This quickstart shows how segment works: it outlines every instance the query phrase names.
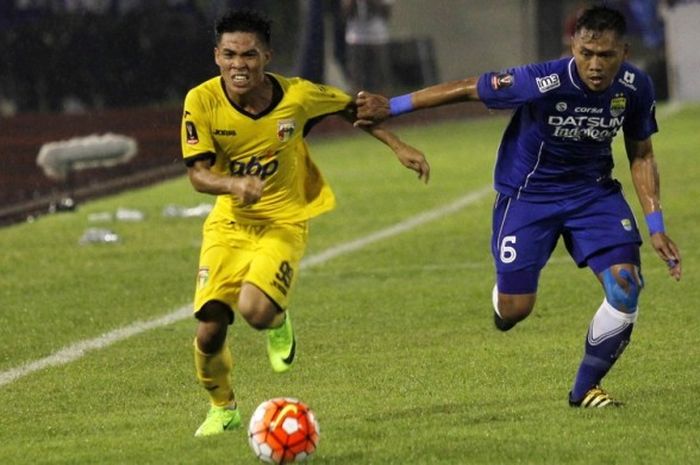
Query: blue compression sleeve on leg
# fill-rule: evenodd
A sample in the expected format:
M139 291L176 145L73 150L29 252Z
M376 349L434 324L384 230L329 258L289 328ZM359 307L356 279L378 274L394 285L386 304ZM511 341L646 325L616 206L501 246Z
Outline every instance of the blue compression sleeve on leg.
M621 287L613 275L611 268L607 268L603 273L603 284L608 302L616 309L630 314L636 310L641 286L630 272L624 269L620 270L619 275L628 283L629 287L628 291Z

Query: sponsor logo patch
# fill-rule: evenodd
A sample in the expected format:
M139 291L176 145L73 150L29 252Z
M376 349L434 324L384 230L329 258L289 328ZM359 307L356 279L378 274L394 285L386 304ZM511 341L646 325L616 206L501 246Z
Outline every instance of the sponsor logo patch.
M510 87L514 84L514 79L513 74L509 73L501 73L499 74L493 74L491 77L491 86L493 90L498 90Z
M602 108L590 107L576 107L574 110L575 113L583 113L596 114L600 114L604 113Z
M558 102L555 107L558 111L563 112L567 110L568 106L566 102Z
M322 93L332 98L336 97L335 96L335 93L331 91L328 87L324 86L325 85L316 84L317 89Z
M186 140L188 144L197 144L199 141L198 137L197 130L193 122L189 121L185 122L187 137L186 135Z
M258 176L263 180L274 174L277 170L279 166L279 160L272 158L274 154L263 154L259 156L254 156L247 160L231 160L229 164L229 170L232 176Z
M636 91L637 89L634 83L636 76L635 74L629 71L625 71L622 78L618 79L618 82L631 89Z
M625 117L623 116L609 118L601 116L578 115L580 116L550 115L547 121L549 126L553 128L552 136L572 140L577 140L590 139L600 141L608 141L612 139L623 125Z
M214 129L213 134L216 136L234 136L238 133L234 130L218 129Z
M559 77L557 74L553 74L540 78L536 78L536 82L538 89L540 93L545 93L549 91L557 88L561 85Z

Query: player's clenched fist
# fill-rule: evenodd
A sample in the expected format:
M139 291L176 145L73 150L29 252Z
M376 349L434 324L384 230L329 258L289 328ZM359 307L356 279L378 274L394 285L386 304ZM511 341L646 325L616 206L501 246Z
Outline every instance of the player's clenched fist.
M374 94L366 91L360 91L357 95L356 99L357 113L357 119L354 124L356 126L367 126L382 122L390 117L389 98L378 94Z
M239 202L242 206L246 206L254 204L261 198L264 186L264 182L260 177L254 176L244 176L242 177L231 177L229 184L229 191Z

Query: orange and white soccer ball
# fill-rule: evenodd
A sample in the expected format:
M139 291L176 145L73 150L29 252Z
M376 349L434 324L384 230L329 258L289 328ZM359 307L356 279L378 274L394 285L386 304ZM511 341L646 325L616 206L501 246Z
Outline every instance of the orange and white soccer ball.
M318 445L320 432L318 423L313 413L305 403L293 398L274 398L261 403L254 412L249 423L248 434L250 446L257 457L263 461L276 464L284 464L304 460L314 452Z

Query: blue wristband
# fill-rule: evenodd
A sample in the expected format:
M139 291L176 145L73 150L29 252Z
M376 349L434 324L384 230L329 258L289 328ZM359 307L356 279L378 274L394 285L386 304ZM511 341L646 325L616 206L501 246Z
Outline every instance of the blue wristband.
M394 97L389 100L389 108L391 116L395 116L412 111L414 107L413 106L412 101L411 94L405 94L400 96Z
M664 233L665 231L663 216L662 211L655 211L650 213L645 216L646 222L649 230L649 234L652 235L658 233Z

